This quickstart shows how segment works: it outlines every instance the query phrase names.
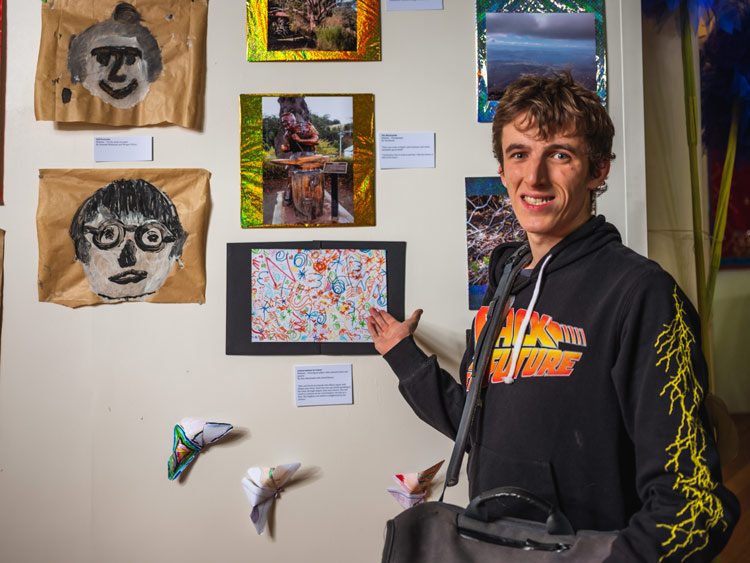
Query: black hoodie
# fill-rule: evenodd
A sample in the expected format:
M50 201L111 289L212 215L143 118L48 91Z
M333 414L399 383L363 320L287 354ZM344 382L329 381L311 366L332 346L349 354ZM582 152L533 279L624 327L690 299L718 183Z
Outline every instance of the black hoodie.
M528 276L519 276L513 288L514 300L497 343L490 378L473 429L467 469L471 496L499 486L521 486L559 505L576 529L621 530L608 561L710 561L724 546L739 516L739 502L722 484L717 451L708 426L703 400L707 387L707 370L700 348L700 327L697 313L673 279L656 264L625 247L616 228L599 216L591 219L550 250ZM438 366L436 356L427 357L409 336L384 356L398 377L400 391L420 418L454 440L464 403L466 371L474 352L471 344L463 359L460 384ZM490 259L490 281L484 304L492 298L503 264L519 244L510 243L497 246ZM536 286L540 288L520 348L514 377L508 377L512 349Z

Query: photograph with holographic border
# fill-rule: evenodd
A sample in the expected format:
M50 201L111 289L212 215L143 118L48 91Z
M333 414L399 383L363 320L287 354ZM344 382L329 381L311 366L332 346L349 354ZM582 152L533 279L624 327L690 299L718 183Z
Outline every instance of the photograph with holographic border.
M276 61L314 61L329 60L368 61L381 60L380 0L246 0L247 24L246 56L249 62Z
M597 93L606 108L607 104L606 55L603 0L476 0L477 52L477 118L479 122L491 122L499 99L508 85L525 74L545 75L569 70L576 80Z
M241 139L240 162L241 190L241 224L242 228L265 227L338 226L370 226L375 224L374 195L375 166L373 117L374 97L370 94L250 94L240 96Z

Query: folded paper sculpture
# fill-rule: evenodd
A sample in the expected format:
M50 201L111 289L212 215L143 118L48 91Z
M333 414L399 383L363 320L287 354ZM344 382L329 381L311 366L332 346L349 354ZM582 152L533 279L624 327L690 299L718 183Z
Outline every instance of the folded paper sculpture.
M443 460L423 471L404 474L400 474L394 475L394 479L402 489L396 489L390 488L386 490L399 502L402 507L406 509L424 501L429 485L445 461Z
M207 422L196 418L184 418L174 428L173 452L168 461L168 476L171 481L178 477L206 446L217 441L228 433L234 427L230 424L226 423Z
M275 467L253 467L248 469L247 476L242 479L242 484L249 501L252 506L251 519L259 535L263 534L267 521L269 512L274 500L278 498L284 486L301 466L300 462L296 462Z

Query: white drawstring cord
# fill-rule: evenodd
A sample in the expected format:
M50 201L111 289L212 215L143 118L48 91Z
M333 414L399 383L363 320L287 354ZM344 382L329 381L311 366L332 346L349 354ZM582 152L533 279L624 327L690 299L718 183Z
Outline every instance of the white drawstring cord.
M527 310L515 339L512 352L511 363L507 375L501 379L505 384L512 384L515 380L514 375L517 362L525 335L527 329L538 297L544 269L552 256L548 255L541 266L536 284L529 304Z

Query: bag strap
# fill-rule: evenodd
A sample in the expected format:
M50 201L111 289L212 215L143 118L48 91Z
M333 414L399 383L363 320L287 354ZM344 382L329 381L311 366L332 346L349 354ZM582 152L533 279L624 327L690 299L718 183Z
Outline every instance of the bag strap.
M468 387L466 399L448 468L445 482L440 499L442 501L446 488L457 484L459 474L478 400L481 391L483 379L488 370L493 351L494 345L499 335L502 320L506 317L510 305L509 300L510 293L513 283L522 269L529 264L532 258L528 244L524 244L516 250L506 262L496 290L488 309L488 319L478 336L473 361L472 380Z
M464 514L466 518L484 522L490 521L483 505L489 501L510 497L535 507L546 516L545 524L547 533L551 535L574 535L575 532L567 517L554 505L525 489L516 487L500 487L483 493L472 499Z

